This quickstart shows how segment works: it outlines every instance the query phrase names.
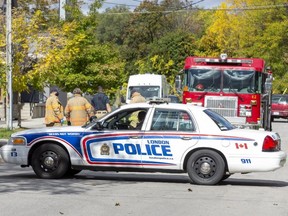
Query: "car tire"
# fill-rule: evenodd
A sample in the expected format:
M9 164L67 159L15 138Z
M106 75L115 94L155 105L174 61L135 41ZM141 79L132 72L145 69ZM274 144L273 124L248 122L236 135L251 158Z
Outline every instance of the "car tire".
M216 152L212 150L206 150L202 149L204 150L199 150L193 153L189 158L187 164L187 171L189 176L193 183L201 185L214 185L218 183L222 180L225 173L225 163L222 157Z
M70 168L70 164L69 157L66 151L60 146L53 144L44 144L40 146L33 152L31 164L34 171L37 176L41 178L48 179L55 179L63 177L68 171Z
M227 179L231 176L230 174L226 174L222 177L221 181L223 181Z

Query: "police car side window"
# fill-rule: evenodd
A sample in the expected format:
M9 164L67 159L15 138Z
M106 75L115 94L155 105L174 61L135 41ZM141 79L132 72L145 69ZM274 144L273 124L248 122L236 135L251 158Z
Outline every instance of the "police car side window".
M140 109L133 109L131 110L126 110L119 112L104 121L106 122L103 123L103 127L107 129L118 130L131 130L131 122L133 119L133 117L135 117L137 121L137 115L136 115L139 111L139 110ZM142 108L140 111L144 111L143 110ZM131 118L132 116L132 120Z
M128 118L129 112L125 111L121 112L119 112L104 121L106 122L103 123L103 127L107 129L118 130L128 130L128 127L129 123Z
M172 110L160 109L156 109L153 117L151 126L151 130L170 131L194 131L195 129L194 125L191 119L191 118L187 112L180 110Z

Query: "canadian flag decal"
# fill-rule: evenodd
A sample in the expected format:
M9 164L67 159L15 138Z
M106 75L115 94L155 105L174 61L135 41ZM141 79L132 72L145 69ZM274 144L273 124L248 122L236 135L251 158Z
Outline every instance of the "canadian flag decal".
M246 143L242 144L241 142L241 144L235 143L236 147L236 149L248 149L248 147Z

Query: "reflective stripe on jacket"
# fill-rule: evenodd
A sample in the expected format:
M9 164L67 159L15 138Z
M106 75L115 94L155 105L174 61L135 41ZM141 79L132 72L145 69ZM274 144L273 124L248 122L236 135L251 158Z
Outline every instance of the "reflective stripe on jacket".
M90 116L92 116L91 114L92 108L91 104L87 101L87 99L83 97L79 94L75 94L75 96L68 101L66 106L65 109L65 114L67 121L70 121L72 126L81 126L85 124L89 119Z

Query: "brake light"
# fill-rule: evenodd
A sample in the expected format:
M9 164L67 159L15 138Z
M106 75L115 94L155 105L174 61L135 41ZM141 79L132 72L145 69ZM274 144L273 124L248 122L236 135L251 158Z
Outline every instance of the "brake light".
M267 152L271 151L275 151L279 150L278 140L274 140L272 137L268 136L266 136L263 143L262 150L263 151Z

